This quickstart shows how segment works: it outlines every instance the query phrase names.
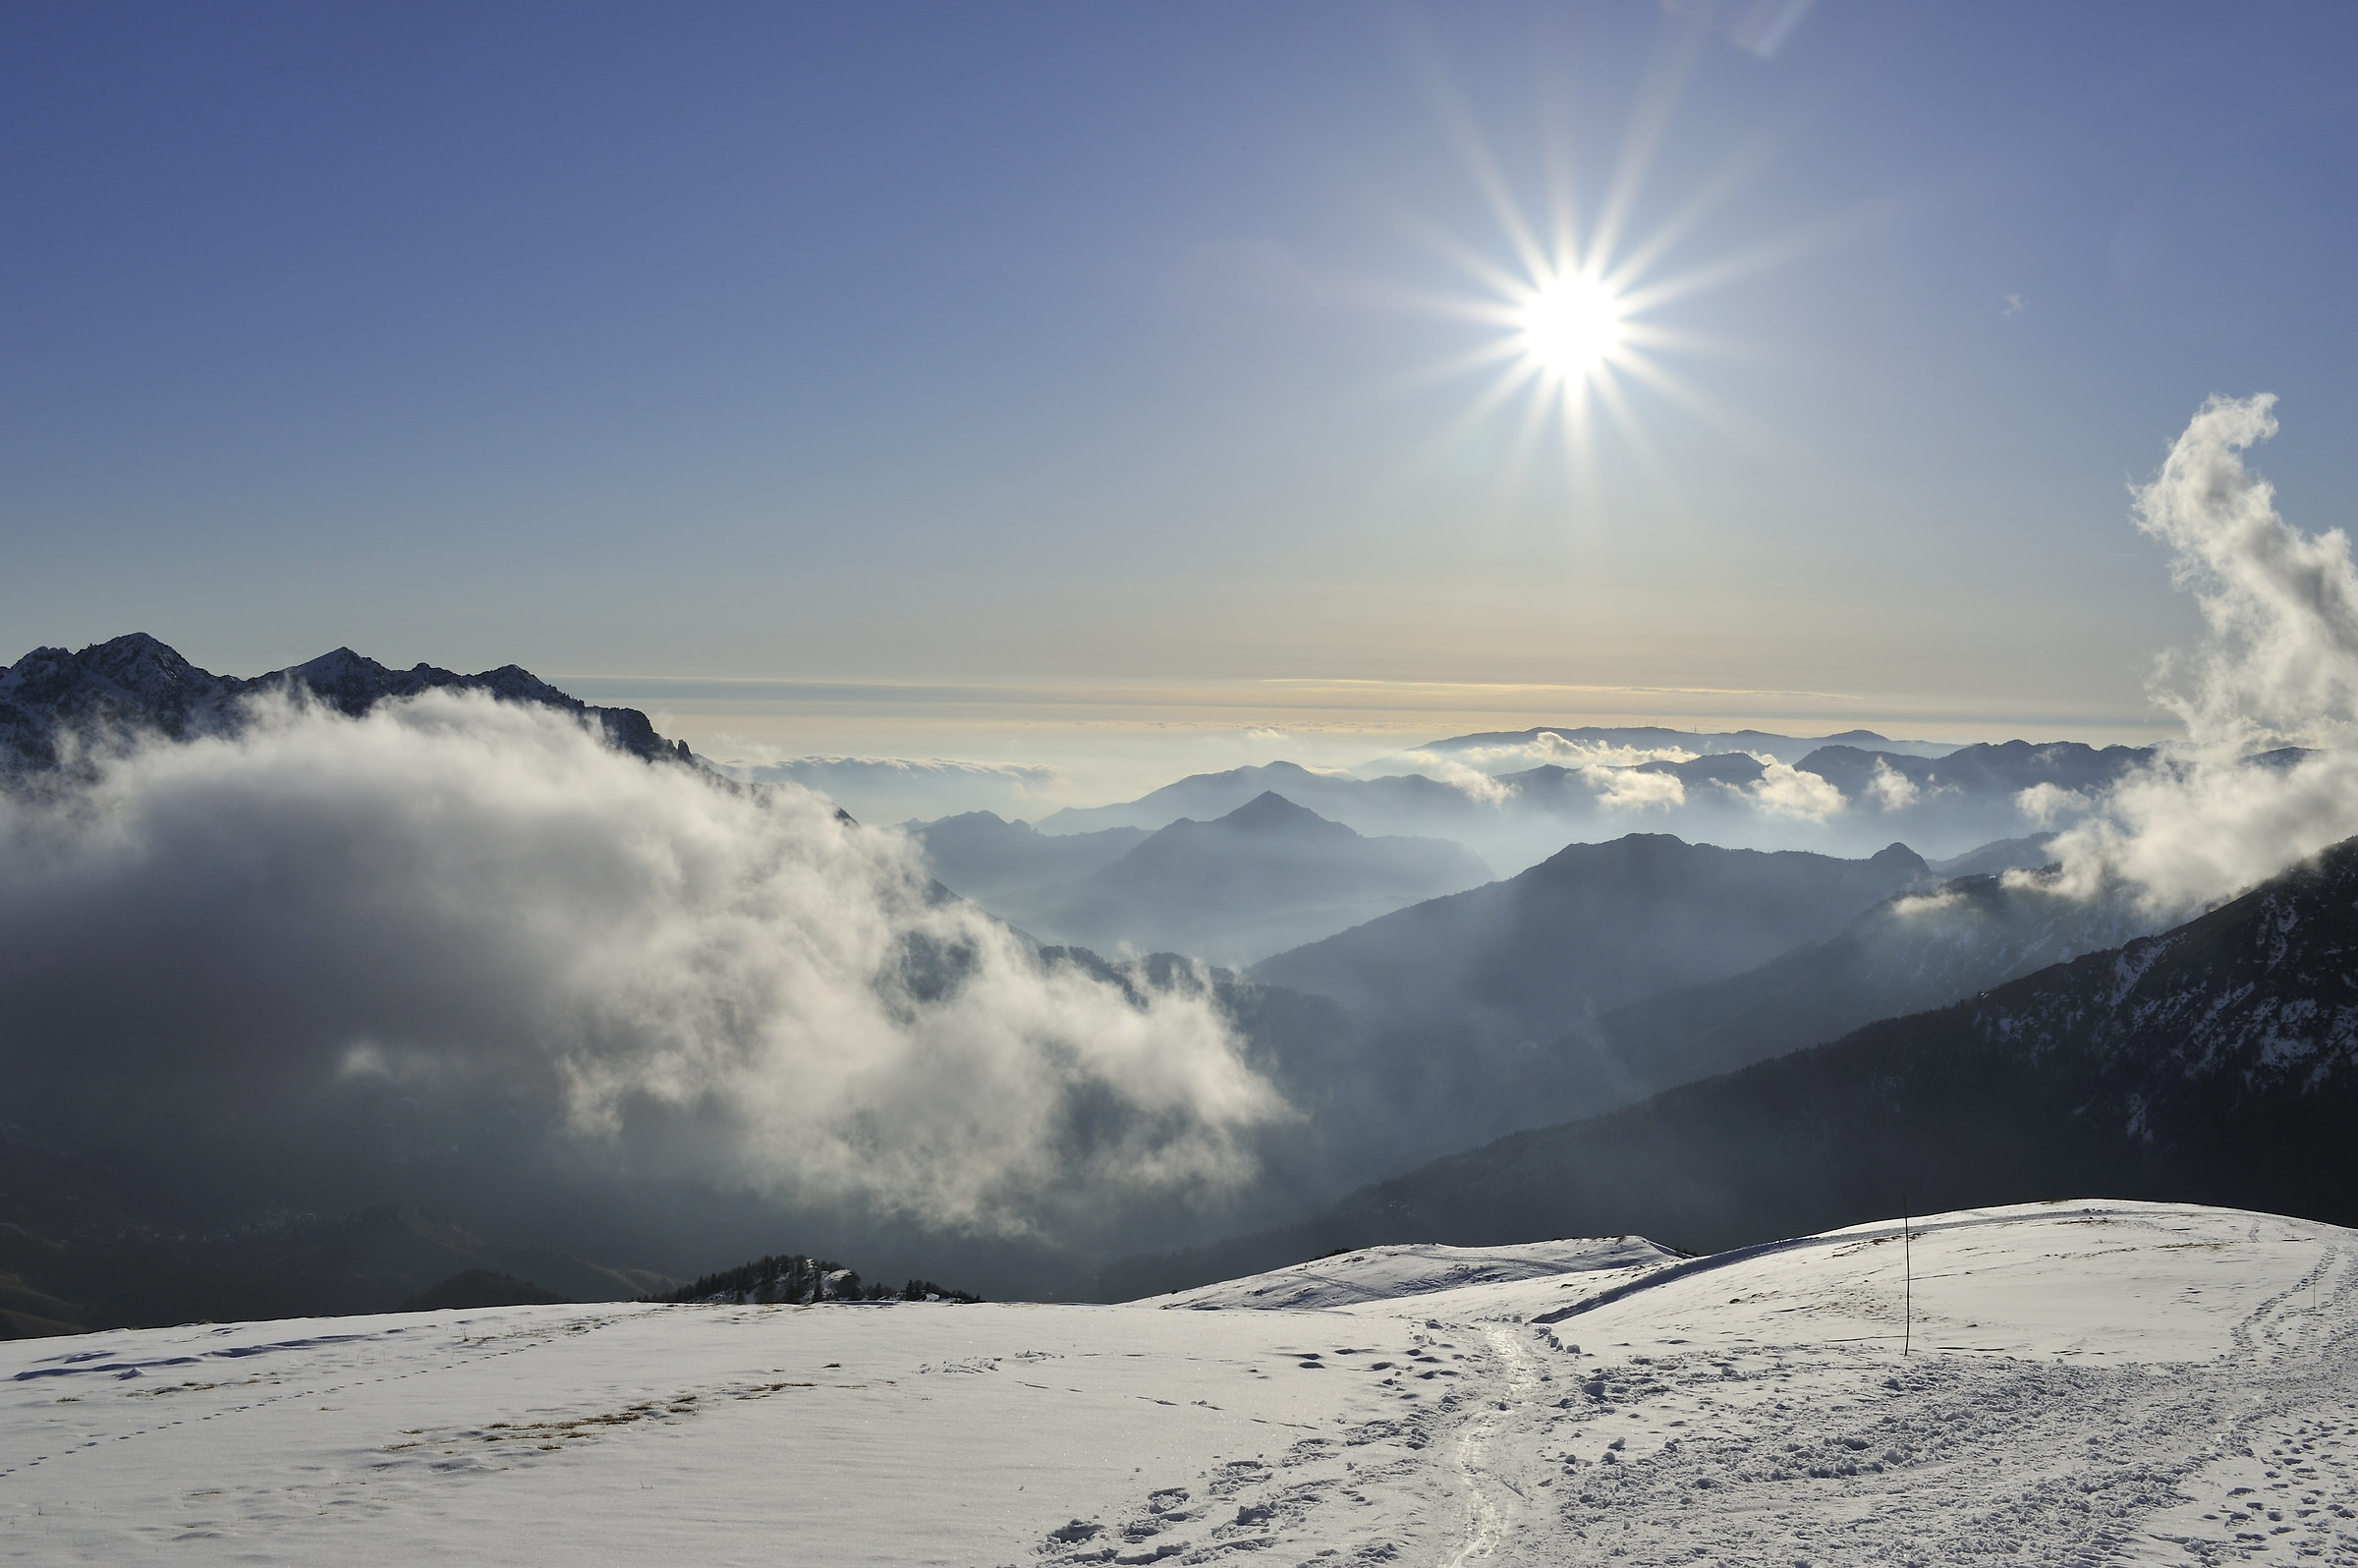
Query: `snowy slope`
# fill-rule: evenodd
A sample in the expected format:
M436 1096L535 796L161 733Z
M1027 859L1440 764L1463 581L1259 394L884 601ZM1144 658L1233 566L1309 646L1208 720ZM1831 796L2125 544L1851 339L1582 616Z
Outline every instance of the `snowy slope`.
M2358 1294L2351 1231L2218 1208L2093 1203L2016 1207L1868 1227L1703 1260L1672 1260L1637 1242L1582 1243L1463 1255L1396 1248L1323 1262L1340 1307L1224 1312L1206 1293L1119 1307L547 1308L150 1330L0 1346L0 1559L30 1561L887 1562L1820 1563L2357 1561ZM1299 1269L1230 1287L1240 1305L1306 1281ZM1902 1359L1903 1254L1912 1256L1912 1352Z
M1158 1298L1153 1305L1204 1309L1317 1310L1402 1299L1434 1292L1554 1275L1621 1268L1675 1259L1680 1256L1642 1238L1576 1239L1492 1248L1457 1248L1433 1243L1374 1247Z

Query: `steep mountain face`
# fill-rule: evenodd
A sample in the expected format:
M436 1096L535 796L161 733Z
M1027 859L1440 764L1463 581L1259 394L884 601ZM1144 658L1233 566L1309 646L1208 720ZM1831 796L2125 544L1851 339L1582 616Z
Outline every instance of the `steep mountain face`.
M344 647L301 665L249 679L216 675L195 666L166 644L144 634L132 634L76 651L39 647L0 672L0 773L54 769L76 744L103 743L128 733L155 730L175 740L233 732L242 724L247 700L275 692L299 692L354 717L380 701L439 689L481 691L501 700L552 707L594 721L616 748L646 758L688 759L687 747L658 737L645 714L635 709L592 707L512 665L467 676L423 664L398 672Z
M1137 1260L1108 1281L1109 1288L1172 1288L1164 1279L1207 1280L1338 1247L1417 1240L1479 1246L1544 1236L1636 1231L1709 1251L1856 1222L1905 1202L1919 1212L2097 1194L2219 1204L2347 1224L2358 1219L2358 1165L2348 1153L2358 1127L2358 839L2186 925L2062 964L1940 1010L1879 1022L1838 1040L1663 1093L1601 1117L1515 1135L1367 1189L1316 1222L1179 1257Z
M989 812L972 812L920 824L909 830L922 844L933 873L950 890L989 907L1002 897L1077 880L1122 857L1150 836L1145 828L1123 827L1055 836L1040 833L1026 823L1008 821Z
M1270 792L1212 821L1180 820L1154 833L1113 862L1068 885L1002 900L1008 916L1041 936L1105 950L1178 951L1220 963L1241 963L1317 936L1326 935L1426 898L1488 882L1488 867L1461 845L1428 838L1366 837Z
M2049 878L1957 877L1928 892L1903 894L1868 909L1833 938L1787 953L1740 976L1669 991L1614 1010L1557 1043L1568 1062L1588 1061L1600 1088L1599 1108L1836 1038L1876 1020L1937 1008L2072 958L2151 933L2154 924L2123 899L2078 900L2055 892Z
M1404 1023L1447 1021L1460 1028L1524 1039L1553 1039L1593 1015L1670 987L1737 974L1799 944L1830 936L1868 906L1928 879L1924 861L1900 844L1858 862L1800 852L1768 853L1693 845L1667 835L1636 834L1603 844L1578 844L1509 880L1414 907L1256 965L1254 980L1330 996L1368 1015Z

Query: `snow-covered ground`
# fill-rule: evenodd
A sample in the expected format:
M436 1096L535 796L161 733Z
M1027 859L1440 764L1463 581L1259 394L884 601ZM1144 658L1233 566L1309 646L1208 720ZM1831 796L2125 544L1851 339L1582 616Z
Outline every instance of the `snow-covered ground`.
M2175 1205L2079 1203L1961 1213L1853 1230L1692 1261L1630 1239L1506 1249L1382 1248L1136 1306L569 1307L189 1327L0 1345L0 1557L24 1561L1007 1563L1057 1562L1421 1563L2358 1562L2358 1233L2272 1216ZM1902 1357L1903 1250L1913 1250L1913 1308Z

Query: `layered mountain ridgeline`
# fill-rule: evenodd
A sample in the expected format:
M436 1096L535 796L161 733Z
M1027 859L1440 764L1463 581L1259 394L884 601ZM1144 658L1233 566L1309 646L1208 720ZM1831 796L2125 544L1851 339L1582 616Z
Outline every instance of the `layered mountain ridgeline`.
M1546 731L1457 738L1384 761L1404 771L1374 777L1316 771L1285 762L1192 776L1127 803L1053 812L1036 825L1050 837L1123 826L1152 830L1185 816L1208 820L1269 791L1365 833L1425 834L1463 840L1501 865L1531 863L1504 859L1526 843L1592 835L1603 824L1649 819L1732 842L1848 848L1866 834L1957 847L2031 831L2047 812L2092 799L2152 758L2150 749L2016 741L1942 749L1888 741L1865 731L1813 743L1763 735L1711 736L1674 731ZM1533 735L1557 736L1566 759L1528 762ZM1414 770L1419 767L1453 772L1446 782ZM1758 744L1744 750L1726 744L1747 737ZM1642 758L1644 749L1682 754Z
M766 1256L736 1267L701 1277L691 1283L647 1299L664 1304L811 1305L829 1302L861 1303L881 1301L978 1303L982 1298L915 1277L896 1287L877 1282L864 1284L857 1270L803 1255Z
M414 1205L396 1204L344 1215L283 1215L221 1232L176 1232L116 1215L58 1234L12 1223L0 1227L0 1319L14 1335L218 1320L344 1315L404 1310L437 1289L455 1298L431 1305L477 1305L452 1277L474 1271L524 1281L551 1301L624 1301L671 1287L673 1280L649 1271L604 1267L547 1247L493 1244Z
M1184 818L1156 831L1118 858L1069 884L1001 896L989 906L1042 938L1104 950L1180 951L1221 964L1239 964L1337 931L1413 903L1488 882L1490 869L1463 845L1432 838L1367 837L1269 792L1209 822Z
M396 671L345 648L252 679L212 674L194 665L165 644L144 634L132 634L71 652L63 648L36 648L0 672L0 773L52 769L75 745L100 744L131 734L155 731L176 740L234 732L242 725L248 700L274 694L297 694L356 717L379 702L435 690L481 691L499 700L549 707L594 722L615 748L646 758L690 759L686 744L664 741L639 709L592 707L513 665L467 676L422 664Z
M991 812L973 812L910 826L909 832L920 842L934 876L953 892L988 906L1007 895L1026 893L1075 881L1121 858L1150 836L1145 828L1123 827L1055 836L1041 833L1025 822L1007 821Z
M1833 937L1787 952L1745 974L1667 991L1615 1009L1559 1040L1551 1049L1565 1058L1567 1072L1583 1061L1597 1086L1599 1109L1838 1037L1872 1021L1936 1008L2075 957L2152 933L2160 923L2118 894L2085 899L2062 894L2053 874L1959 876L1929 890L1898 895L1864 912ZM1994 845L1974 861L2005 858Z
M1315 1222L1188 1254L1130 1260L1108 1274L1109 1293L1138 1296L1203 1283L1347 1247L1416 1241L1488 1245L1565 1235L1640 1233L1706 1252L1863 1221L1907 1204L1925 1212L2090 1195L2211 1203L2347 1224L2358 1220L2358 1166L2348 1155L2358 1125L2358 841L2349 842L2205 917L2162 934L2075 959L1943 1009L1875 1023L1838 1040L1668 1092L1604 1116L1511 1136L1364 1190Z
M1938 756L1956 749L1954 744L1892 740L1871 730L1858 729L1817 738L1800 738L1747 729L1730 732L1687 731L1658 726L1549 726L1503 732L1477 732L1434 742L1371 766L1397 765L1412 767L1433 756L1468 762L1490 770L1513 771L1512 761L1503 770L1494 765L1501 759L1546 759L1548 754L1585 754L1687 752L1699 756L1746 753L1791 763L1824 747L1844 745L1914 756Z
M1925 862L1902 844L1856 862L1810 853L1728 850L1656 834L1635 834L1605 843L1576 844L1510 879L1410 908L1261 963L1250 972L1255 981L1328 996L1364 1014L1403 1024L1448 1023L1454 1029L1527 1040L1547 1040L1600 1012L1669 988L1740 973L1799 944L1832 936L1868 906L1931 880Z

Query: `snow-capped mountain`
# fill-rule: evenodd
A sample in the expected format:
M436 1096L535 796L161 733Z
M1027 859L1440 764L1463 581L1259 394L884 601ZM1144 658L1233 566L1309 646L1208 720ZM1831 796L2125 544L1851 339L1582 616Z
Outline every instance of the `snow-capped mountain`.
M595 722L616 748L646 758L689 759L686 744L665 741L640 710L590 706L512 664L469 676L422 664L396 671L344 647L299 665L251 678L217 675L197 667L151 635L134 633L73 652L61 647L38 647L0 671L0 773L53 768L61 762L61 741L101 742L135 732L155 731L181 741L197 735L235 732L250 698L294 691L355 717L380 701L445 689L484 692L500 700L552 707Z

